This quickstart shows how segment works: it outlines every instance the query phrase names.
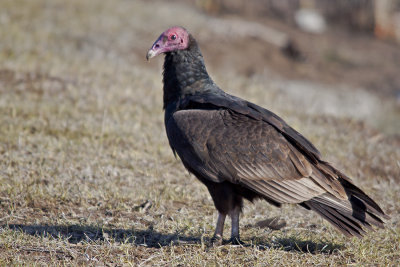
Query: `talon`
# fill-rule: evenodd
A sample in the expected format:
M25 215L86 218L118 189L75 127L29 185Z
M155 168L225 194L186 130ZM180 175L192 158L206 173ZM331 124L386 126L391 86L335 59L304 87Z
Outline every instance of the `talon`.
M218 235L214 235L211 240L211 244L214 246L221 246L223 242L223 240L222 236Z
M232 238L229 240L229 244L230 243L233 245L245 245L245 242L241 241L239 237L234 237L236 238Z

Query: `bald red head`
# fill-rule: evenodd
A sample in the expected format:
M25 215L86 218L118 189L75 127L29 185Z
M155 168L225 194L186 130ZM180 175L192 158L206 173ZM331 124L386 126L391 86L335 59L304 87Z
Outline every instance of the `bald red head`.
M182 27L176 26L168 29L160 35L158 39L154 43L151 48L148 52L146 56L147 60L160 54L173 51L186 49L188 47L189 39L189 33Z

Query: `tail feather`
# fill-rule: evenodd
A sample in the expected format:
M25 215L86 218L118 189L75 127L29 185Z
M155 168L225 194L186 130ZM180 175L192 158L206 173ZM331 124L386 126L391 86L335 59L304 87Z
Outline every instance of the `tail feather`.
M346 191L347 194L353 196L366 205L366 207L367 211L372 213L373 214L378 214L384 218L389 219L390 217L384 213L377 203L373 200L360 189L347 180L341 179L340 180Z
M362 224L366 226L371 225L371 224L380 228L383 228L383 222L375 213L371 212L365 204L356 197L352 196L347 200L342 200L328 194L323 195L318 197L313 198L310 202L316 202L320 205L327 206L336 210L338 210L343 214L350 217L354 217L356 219ZM384 214L379 214L382 216Z
M376 203L358 188L346 180L340 179L341 182L345 189L348 196L347 200L340 199L329 193L324 194L304 202L300 205L315 211L328 221L334 226L347 236L353 236L362 237L365 233L364 228L373 230L372 226L383 228L384 223L381 218L389 219L389 218Z
M325 205L315 201L307 201L306 205L311 209L315 211L339 230L344 234L349 237L353 236L362 237L365 232L359 223L350 217L343 215L332 207Z
M351 196L360 200L366 207L368 211L374 214L378 214L386 219L389 219L389 216L385 215L383 211L375 201L373 200L360 189L352 183L351 179L325 161L324 164L319 164L318 167L324 174L327 177L337 177L338 181L344 189L347 195L347 196Z

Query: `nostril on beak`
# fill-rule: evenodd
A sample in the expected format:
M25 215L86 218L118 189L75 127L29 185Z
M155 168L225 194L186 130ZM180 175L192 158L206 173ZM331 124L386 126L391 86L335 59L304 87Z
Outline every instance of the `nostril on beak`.
M159 44L157 44L153 47L155 48L159 48Z

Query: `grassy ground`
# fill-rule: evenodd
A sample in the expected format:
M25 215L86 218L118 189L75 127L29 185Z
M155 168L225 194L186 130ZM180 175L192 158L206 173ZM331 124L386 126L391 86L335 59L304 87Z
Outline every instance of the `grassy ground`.
M134 265L205 265L254 266L277 265L400 265L400 247L400 138L370 127L361 119L337 112L319 113L310 107L315 98L292 99L288 92L259 76L246 78L211 67L216 81L229 92L239 95L277 112L319 147L324 156L348 174L392 216L385 229L370 233L362 240L345 238L313 213L291 205L278 209L262 202L246 206L241 221L242 239L248 244L242 247L229 246L209 247L208 242L213 232L216 215L212 202L205 188L191 176L173 156L168 145L163 126L161 82L161 58L147 64L143 56L160 32L173 22L168 17L175 17L177 24L189 23L196 31L206 16L185 6L160 2L122 1L43 1L7 1L0 2L0 265L91 265L95 266ZM257 222L276 216L287 223L286 227L278 231L256 226Z

